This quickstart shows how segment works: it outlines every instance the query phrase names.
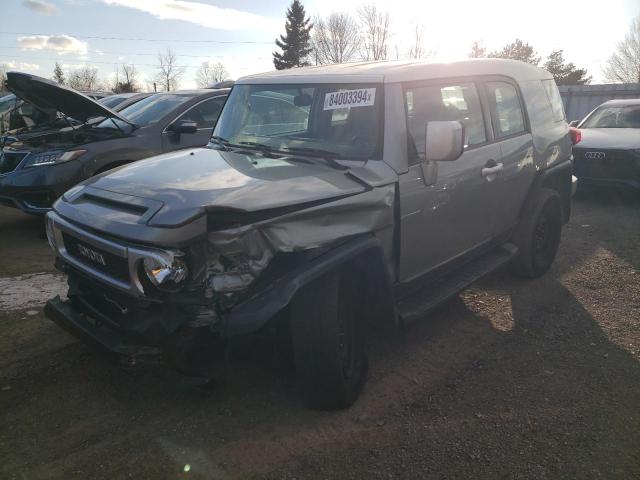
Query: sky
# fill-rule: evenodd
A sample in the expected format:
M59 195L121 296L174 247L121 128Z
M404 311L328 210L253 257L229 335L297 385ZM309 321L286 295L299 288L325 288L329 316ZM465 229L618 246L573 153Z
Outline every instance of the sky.
M5 64L9 70L25 71L50 78L57 60L67 72L85 65L97 68L102 79L109 82L118 64L135 64L144 88L153 83L158 52L170 48L177 54L179 64L185 68L180 88L194 88L196 71L203 62L223 62L232 79L273 69L272 56L275 38L284 31L285 14L291 0L0 0L0 65ZM357 17L358 7L366 2L390 13L392 34L390 45L391 58L408 53L416 26L423 26L425 47L435 59L453 60L466 57L474 40L480 40L488 50L498 49L517 38L529 43L544 57L554 50L563 49L566 59L587 70L595 83L602 82L602 66L628 30L631 20L640 14L640 0L540 0L523 2L516 0L368 0L353 2L341 0L302 0L309 17L325 16L332 12L345 12Z

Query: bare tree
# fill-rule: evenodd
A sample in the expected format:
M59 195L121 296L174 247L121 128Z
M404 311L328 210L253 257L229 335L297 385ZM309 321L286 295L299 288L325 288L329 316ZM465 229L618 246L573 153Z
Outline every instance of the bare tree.
M229 79L229 74L225 66L220 62L215 63L203 62L202 63L196 74L196 78L195 79L199 88L205 88L211 85Z
M103 88L98 77L98 69L87 66L84 66L71 72L68 77L68 85L75 90L86 91L94 91Z
M424 46L424 33L425 27L421 24L417 24L415 27L414 39L409 51L409 58L414 59L419 59L424 58L430 56L431 52L427 52Z
M481 58L486 57L486 49L482 44L482 42L478 41L474 41L472 45L471 50L468 54L469 58Z
M616 51L612 54L603 70L606 81L617 83L635 83L640 82L640 15L631 23L630 28L623 41L617 44Z
M387 59L388 51L388 43L391 35L390 30L390 16L388 12L381 12L374 4L369 4L361 7L358 12L362 28L363 34L362 57L366 60L383 60Z
M348 62L357 56L359 47L359 29L356 20L348 14L333 12L326 19L318 18L315 19L312 39L312 43L315 53L317 63L322 64L332 64Z
M184 68L177 65L177 57L171 49L168 48L164 53L160 52L158 54L158 62L156 79L161 89L169 91L178 89L180 81L184 73Z
M122 64L118 69L116 73L116 77L112 89L114 93L132 93L140 91L140 86L138 80L138 72L135 65L126 65Z
M0 92L5 92L6 90L6 85L5 85L7 78L6 74L7 70L7 65L3 64L0 64Z

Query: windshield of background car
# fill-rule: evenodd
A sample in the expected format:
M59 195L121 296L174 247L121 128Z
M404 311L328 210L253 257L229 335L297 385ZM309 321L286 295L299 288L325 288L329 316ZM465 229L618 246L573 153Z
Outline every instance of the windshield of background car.
M129 98L129 96L112 95L114 96L105 97L97 101L99 103L105 106L110 109L115 107Z
M195 95L183 94L154 94L121 110L119 114L138 126L146 126L157 122L179 106L192 99ZM121 129L126 129L128 125L119 120L109 118L99 123L95 128L114 128L114 121Z
M640 105L629 105L627 106L618 106L602 107L598 109L591 115L587 119L579 128L640 128Z
M263 146L280 151L303 149L311 155L315 153L346 159L380 159L382 150L383 110L383 87L377 84L285 84L281 85L236 85L229 96L213 134L233 144L247 144L257 147Z
M10 94L0 98L0 115L4 114L12 109L16 106L16 99L15 95L11 94Z

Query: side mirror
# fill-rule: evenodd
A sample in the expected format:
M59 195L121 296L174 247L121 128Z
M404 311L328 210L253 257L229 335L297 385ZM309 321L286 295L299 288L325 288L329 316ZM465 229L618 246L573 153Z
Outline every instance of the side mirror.
M184 134L194 133L198 130L196 121L188 120L184 119L179 121L171 126L170 129L173 133L179 134L186 133Z
M425 158L427 162L448 161L454 161L462 155L464 148L464 143L465 135L464 126L459 121L431 121L426 125L426 133Z
M580 120L574 120L569 123L570 128L571 127L577 127L580 122Z

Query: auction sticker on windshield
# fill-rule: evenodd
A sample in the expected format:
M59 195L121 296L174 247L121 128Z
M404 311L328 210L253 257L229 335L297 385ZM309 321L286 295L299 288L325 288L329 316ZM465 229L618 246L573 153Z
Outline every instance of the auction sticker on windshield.
M324 110L331 110L345 108L368 106L374 105L376 88L362 88L364 89L345 90L327 93L324 100Z

